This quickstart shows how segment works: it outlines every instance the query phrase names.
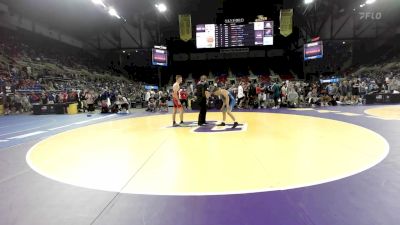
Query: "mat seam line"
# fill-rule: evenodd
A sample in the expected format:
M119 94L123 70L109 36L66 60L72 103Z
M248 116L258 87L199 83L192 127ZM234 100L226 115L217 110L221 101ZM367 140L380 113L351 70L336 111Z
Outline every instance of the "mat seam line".
M91 225L95 224L98 220L109 207L117 198L122 192L126 187L132 180L144 167L150 160L160 149L163 144L168 140L168 136L158 147L146 160L133 174L124 185L120 190L120 191L115 194L115 195L106 205L101 211L93 220L90 224Z

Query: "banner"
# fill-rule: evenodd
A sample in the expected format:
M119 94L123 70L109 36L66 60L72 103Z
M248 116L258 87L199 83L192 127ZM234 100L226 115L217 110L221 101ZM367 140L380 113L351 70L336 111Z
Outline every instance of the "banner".
M244 23L245 21L245 19L243 18L235 18L233 19L225 19L224 22L226 24L235 23L233 24L238 23Z
M185 41L186 42L192 39L192 31L191 16L190 14L186 14L184 15L179 15L179 20L180 36L181 40Z
M290 35L292 33L293 23L293 19L292 21L293 15L293 9L282 9L280 13L280 34L286 37Z
M158 90L158 86L150 85L145 85L145 90Z

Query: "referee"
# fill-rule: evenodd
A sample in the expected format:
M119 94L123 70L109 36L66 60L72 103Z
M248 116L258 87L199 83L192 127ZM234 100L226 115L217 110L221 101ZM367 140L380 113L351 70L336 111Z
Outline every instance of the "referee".
M199 126L206 125L207 102L207 100L210 94L209 95L208 88L207 77L206 75L202 75L196 87L197 91L196 93L197 101L200 107L200 111L198 119L198 124Z

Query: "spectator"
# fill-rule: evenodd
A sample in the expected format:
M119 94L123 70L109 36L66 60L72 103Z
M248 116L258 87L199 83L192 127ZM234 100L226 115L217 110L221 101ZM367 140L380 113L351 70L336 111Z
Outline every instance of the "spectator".
M182 88L181 90L180 88L179 95L179 99L183 107L184 104L186 110L187 108L188 110L188 95L186 89L187 88Z
M358 79L357 81L353 81L352 86L352 100L353 104L358 104L359 102L360 88L360 84Z
M274 101L274 105L273 109L279 109L280 105L279 107L279 100L281 95L280 91L281 89L279 84L277 83L279 82L274 82L273 87L272 85L272 90L273 94L272 94Z
M148 106L148 111L153 112L157 111L156 110L156 104L155 99L154 97L150 97L149 99Z
M89 113L93 113L95 111L94 104L95 100L95 96L93 90L91 90L85 94L85 96L86 102L88 106L88 111Z
M288 107L293 108L294 108L298 107L299 103L299 96L297 92L296 93L295 88L290 88L288 92L287 99L288 105Z
M49 93L48 96L48 104L54 104L55 102L55 94L53 93Z
M154 97L156 104L156 109L159 110L160 106L160 92L162 93L161 91L157 90L154 92Z
M258 85L258 96L259 104L259 108L267 108L267 100L266 87L262 88L261 85Z
M33 93L31 95L30 102L32 105L36 105L40 104L41 99L37 94Z
M287 96L287 91L288 93L287 89L287 85L288 84L284 83L281 88L281 100L282 104L286 104Z
M123 113L129 113L129 103L127 99L121 95L118 95L114 104L111 111L114 113L122 112Z
M167 97L167 93L164 93L164 95L161 91L160 93L160 110L163 111L168 112L168 108L167 99L168 95Z
M17 113L21 113L22 111L22 100L20 94L16 93L14 96L14 102L15 112Z
M150 92L148 89L145 95L145 101L147 108L148 109L145 111L149 111L149 107L148 106L149 100L151 96Z
M257 101L258 99L256 86L255 83L256 83L254 80L254 83L249 84L248 94L249 104L251 106L253 106L253 108L258 108L259 104Z
M29 112L31 109L31 105L28 98L26 94L24 94L21 100L21 101L23 112Z
M347 81L343 81L345 82L342 82L339 88L340 96L340 102L344 102L343 103L347 101L348 92L347 94L348 89L347 85L348 85Z
M318 95L317 88L313 88L308 94L307 96L307 100L309 104L311 104L312 107L315 107L316 105L320 105L320 99Z
M238 101L238 107L239 109L243 108L243 101L245 97L243 85L243 82L240 82L238 88L238 95L237 93Z

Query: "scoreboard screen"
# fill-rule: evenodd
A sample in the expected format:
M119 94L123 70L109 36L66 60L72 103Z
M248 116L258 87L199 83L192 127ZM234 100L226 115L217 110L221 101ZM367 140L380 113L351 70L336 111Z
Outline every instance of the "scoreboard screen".
M321 41L317 41L319 42L315 42L309 43L304 45L304 60L308 60L312 59L323 58L323 42Z
M256 46L260 46L273 45L274 25L273 21L264 21L260 22L256 22L247 24L200 24L196 26L196 44L197 48L216 48L235 47Z
M168 64L168 54L167 49L152 48L152 64L158 66L167 66Z

